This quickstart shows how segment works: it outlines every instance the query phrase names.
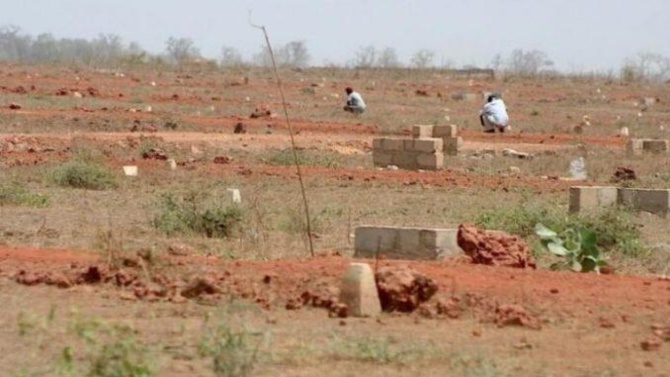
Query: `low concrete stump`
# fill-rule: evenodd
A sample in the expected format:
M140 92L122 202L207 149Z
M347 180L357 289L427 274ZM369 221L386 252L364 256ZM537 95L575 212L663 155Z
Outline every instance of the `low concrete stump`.
M464 254L457 242L458 229L419 228L407 227L362 226L355 229L355 258L365 258L372 259L376 257L382 257L388 259L415 260L440 260L450 256Z
M364 263L351 263L347 269L342 279L342 283L340 293L340 302L347 305L348 314L355 317L372 317L381 314L381 305L373 272L369 265Z
M667 217L670 210L670 190L664 189L644 189L618 188L618 203L623 206L628 207L634 210L652 213L663 217Z
M569 192L570 196L569 207L569 213L578 213L585 210L592 211L614 205L616 205L618 201L618 191L616 187L593 187L578 186L570 188Z
M655 154L666 154L670 152L670 143L668 140L660 139L630 139L627 143L626 150L629 155L633 155L637 156L642 155L646 153Z
M583 211L587 211L591 212L608 206L617 205L623 206L635 211L640 211L652 213L666 218L670 212L670 189L650 189L628 188L606 187L587 187L577 186L570 188L570 202L569 209L570 213L579 213Z

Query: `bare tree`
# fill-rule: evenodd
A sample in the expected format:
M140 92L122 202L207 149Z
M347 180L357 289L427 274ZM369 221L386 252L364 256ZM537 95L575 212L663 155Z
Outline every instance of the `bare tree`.
M28 36L20 34L20 28L16 26L11 25L0 28L0 60L27 60L29 57L30 48L32 43L32 38Z
M284 55L284 64L293 67L300 68L304 68L308 66L311 59L309 52L304 41L292 41L282 47L282 51L281 55Z
M516 49L511 54L507 63L507 70L511 73L516 75L529 76L537 75L544 69L552 67L555 64L550 60L545 52L537 50L525 51L522 49Z
M387 47L381 51L378 55L376 65L382 68L396 68L401 66L397 53L395 49L390 47Z
M275 59L278 66L301 68L308 67L311 58L304 41L293 41L283 45L278 45L273 49L275 54ZM271 57L266 47L262 46L257 54L254 55L253 60L258 66L271 66Z
M427 68L432 66L435 55L433 51L425 49L421 49L414 54L411 60L412 66L421 69Z
M40 62L53 62L57 61L61 58L57 40L52 35L47 33L39 34L32 45L31 61Z
M190 60L200 57L200 53L199 49L195 46L193 41L189 38L178 38L170 37L166 43L167 45L167 53L170 60L178 65L182 65Z
M374 46L370 45L371 46L362 47L357 51L353 61L353 65L358 68L369 68L374 66L376 62L377 58L377 52Z
M637 80L664 81L670 79L670 58L667 57L660 54L648 52L641 52L636 57L626 59L623 67L621 75L624 80L630 81Z
M244 63L242 57L240 53L236 48L224 46L221 51L220 65L224 67L239 67L245 64Z
M504 61L502 55L498 53L493 58L491 62L491 68L492 68L496 71L498 71L502 69L504 65Z

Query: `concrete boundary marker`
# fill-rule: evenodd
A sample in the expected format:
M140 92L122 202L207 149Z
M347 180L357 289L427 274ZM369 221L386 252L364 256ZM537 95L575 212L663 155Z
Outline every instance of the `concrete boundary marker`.
M373 259L377 256L388 259L419 260L441 260L450 256L464 254L457 242L458 229L380 226L360 226L355 229L355 258L364 258Z
M596 186L592 187L580 186L575 186L570 188L570 196L569 213L591 212L614 205L618 205L627 207L635 211L640 211L649 212L666 218L670 212L670 189L616 188L618 187Z

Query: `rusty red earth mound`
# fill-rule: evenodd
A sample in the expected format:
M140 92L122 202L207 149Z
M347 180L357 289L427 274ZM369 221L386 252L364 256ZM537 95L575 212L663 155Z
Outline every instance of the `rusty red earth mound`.
M478 229L471 225L465 224L461 224L458 231L457 240L458 244L466 255L470 257L473 263L478 264L524 268L529 267L536 268L536 264L531 250L524 240L516 236L510 235L504 232L491 232Z

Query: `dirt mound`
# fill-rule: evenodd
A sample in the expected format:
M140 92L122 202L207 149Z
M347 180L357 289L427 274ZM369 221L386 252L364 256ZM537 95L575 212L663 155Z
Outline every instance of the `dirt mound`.
M618 183L626 182L627 181L636 180L637 178L636 172L632 168L626 167L617 167L611 178L611 182Z
M478 264L524 268L529 267L536 268L536 264L530 248L523 240L516 236L510 235L504 232L489 232L478 229L472 225L464 224L460 224L457 239L458 244L466 255L470 257L473 263Z
M379 268L375 276L378 291L381 303L382 310L389 312L395 311L406 312L411 312L418 308L421 303L427 301L437 292L438 288L434 281L406 266L389 266Z
M496 308L495 317L495 322L498 327L513 326L518 326L527 327L533 329L541 329L541 322L535 317L529 314L524 307L519 305L507 304L505 305L501 305Z

